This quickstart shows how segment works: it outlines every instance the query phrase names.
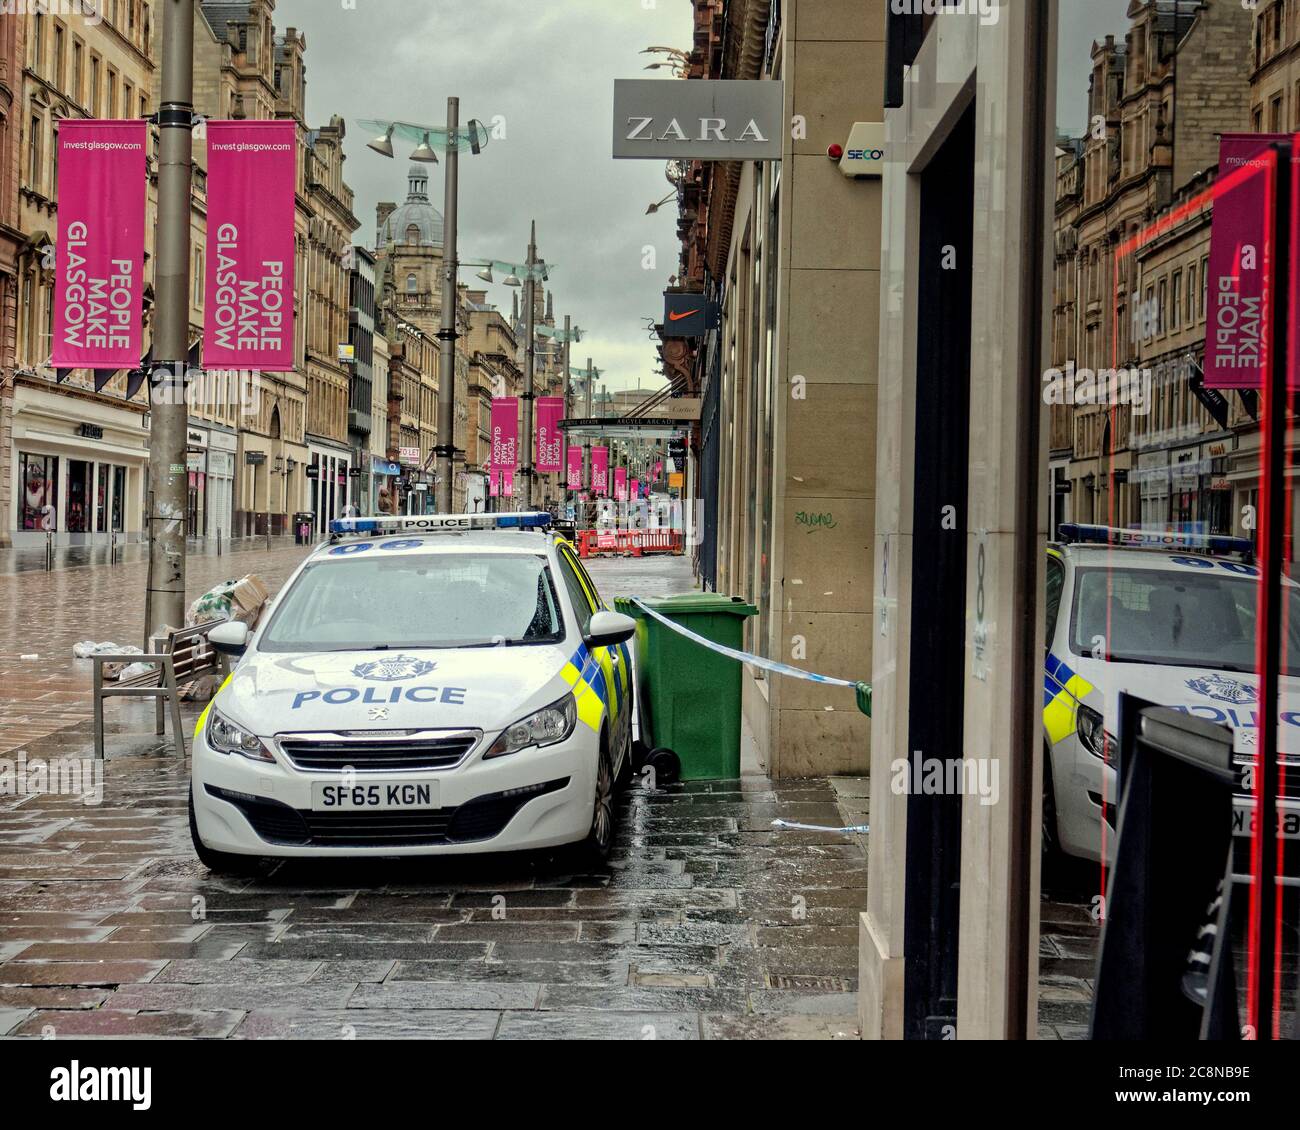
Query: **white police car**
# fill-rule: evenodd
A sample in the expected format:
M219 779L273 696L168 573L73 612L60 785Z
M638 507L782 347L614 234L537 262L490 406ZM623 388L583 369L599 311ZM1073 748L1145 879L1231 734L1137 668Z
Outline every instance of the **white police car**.
M1232 728L1238 764L1253 759L1259 707L1255 658L1258 569L1249 563L1250 541L1229 537L1127 530L1067 523L1059 528L1063 540L1048 547L1046 586L1047 621L1043 713L1046 748L1043 817L1044 850L1093 860L1112 859L1118 814L1115 752L1116 710L1120 691ZM1300 601L1300 586L1286 581L1289 635L1280 685L1279 752L1289 771L1278 818L1280 836L1300 839ZM1234 832L1249 836L1254 803L1244 795L1235 801Z
M636 622L607 609L569 543L547 530L549 515L528 513L357 519L331 523L332 540L315 550L283 586L254 633L233 621L212 629L213 645L242 657L199 721L193 744L190 825L196 853L212 870L242 870L259 857L393 856L483 852L580 844L603 857L613 839L615 787L630 766L632 687L629 640Z

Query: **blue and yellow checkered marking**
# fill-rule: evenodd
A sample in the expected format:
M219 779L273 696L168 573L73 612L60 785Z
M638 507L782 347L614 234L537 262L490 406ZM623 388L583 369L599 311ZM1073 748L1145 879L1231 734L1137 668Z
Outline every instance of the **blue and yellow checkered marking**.
M626 685L618 664L614 664L607 648L598 649L594 652L584 644L579 647L562 668L561 674L573 689L580 721L598 733L603 713L608 713L611 723L617 720L626 698ZM627 663L627 648L621 648L622 663Z
M1046 732L1052 745L1057 744L1075 730L1077 703L1096 688L1056 656L1048 652L1045 664L1043 719Z

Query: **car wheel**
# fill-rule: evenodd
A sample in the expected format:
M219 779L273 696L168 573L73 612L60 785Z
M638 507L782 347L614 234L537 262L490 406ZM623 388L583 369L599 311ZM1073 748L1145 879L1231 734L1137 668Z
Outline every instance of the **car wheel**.
M193 847L200 862L214 874L245 877L255 875L261 872L264 860L260 857L221 852L208 848L201 839L198 831L192 786L188 798L188 810L189 826Z
M607 739L602 739L597 768L592 823L589 833L582 846L584 854L593 861L603 861L609 857L614 837L615 814L614 795L615 786L612 762Z

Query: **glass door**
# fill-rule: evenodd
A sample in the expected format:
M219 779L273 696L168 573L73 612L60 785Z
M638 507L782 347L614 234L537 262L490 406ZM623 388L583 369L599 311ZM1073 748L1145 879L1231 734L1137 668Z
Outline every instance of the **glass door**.
M66 520L66 528L69 533L86 533L90 531L93 475L93 464L87 461L68 460L68 490Z

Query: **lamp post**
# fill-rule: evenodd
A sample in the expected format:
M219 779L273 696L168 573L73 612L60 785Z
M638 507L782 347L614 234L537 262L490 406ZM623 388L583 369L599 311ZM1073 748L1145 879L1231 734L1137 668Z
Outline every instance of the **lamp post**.
M392 139L395 134L418 142L410 160L431 163L438 163L437 148L445 153L444 240L442 263L442 307L440 315L438 385L439 399L438 422L438 441L434 448L437 481L436 511L450 514L453 503L453 470L455 454L455 362L457 281L458 161L460 150L466 146L476 155L488 141L487 131L473 118L464 132L459 129L459 99L453 95L447 99L446 127L442 130L403 122L362 122L363 127L380 130L380 135L368 144L369 148L391 159L393 155Z
M524 390L523 466L521 472L523 483L523 509L528 510L532 506L533 440L535 346L535 305L536 225L534 219L530 226L530 236L526 264L528 269L525 285L526 356Z
M435 447L437 482L436 507L438 512L448 514L453 510L453 467L455 451L454 417L457 274L456 258L458 186L458 148L451 144L446 152L445 173L443 280L441 319L439 333L439 401L438 424L439 443ZM449 139L458 133L459 99L449 96L447 104L447 131ZM420 145L428 147L427 140Z
M155 274L156 306L151 386L160 393L152 398L149 449L150 492L149 535L149 577L146 604L146 638L162 625L179 626L184 624L187 487L187 410L184 389L188 363L189 297L193 104L193 0L168 0L162 12L161 100L158 113L159 155Z

